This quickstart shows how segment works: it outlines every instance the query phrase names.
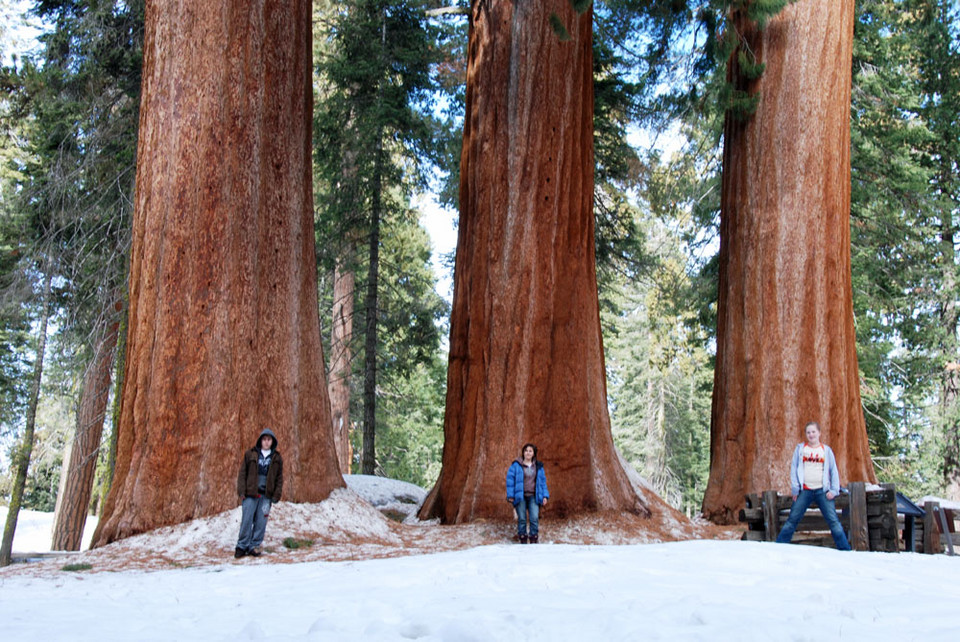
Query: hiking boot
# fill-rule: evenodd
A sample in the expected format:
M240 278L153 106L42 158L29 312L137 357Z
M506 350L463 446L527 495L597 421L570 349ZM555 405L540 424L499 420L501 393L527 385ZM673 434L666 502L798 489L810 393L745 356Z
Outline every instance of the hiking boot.
M257 557L261 556L262 552L260 548L258 546L257 548L247 549L246 554L250 556Z
M244 557L247 553L248 552L244 549L239 547L236 547L234 557L238 559Z
M528 542L528 537L525 535L520 535L519 538L519 543L522 544L527 544Z
M539 540L538 535L531 535L529 539L529 543L532 544L538 544Z

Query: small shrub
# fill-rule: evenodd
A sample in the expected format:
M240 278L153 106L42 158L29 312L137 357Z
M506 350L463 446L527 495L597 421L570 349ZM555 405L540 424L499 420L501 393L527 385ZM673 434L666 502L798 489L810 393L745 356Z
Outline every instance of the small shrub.
M297 539L292 537L288 537L283 540L284 547L292 550L302 548L309 548L314 544L314 540L310 539Z
M71 563L62 567L61 570L71 572L88 570L92 569L92 565L88 563Z

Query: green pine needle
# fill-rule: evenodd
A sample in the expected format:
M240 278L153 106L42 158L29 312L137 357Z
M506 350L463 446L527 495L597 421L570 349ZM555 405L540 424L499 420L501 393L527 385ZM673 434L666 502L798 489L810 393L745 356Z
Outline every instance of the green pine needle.
M564 42L572 40L572 39L564 24L560 18L556 13L551 13L549 17L549 21L552 28L559 40Z
M577 14L582 14L590 8L592 4L592 0L570 0L571 5Z
M753 80L760 78L765 70L765 64L757 61L754 54L745 50L739 50L737 58L740 73L746 78Z
M301 548L309 548L314 544L314 540L310 539L299 539L291 537L288 537L283 540L283 545L288 549L293 550Z
M736 120L741 122L749 120L755 114L760 98L758 94L753 95L741 90L732 90L728 98L727 105L728 112Z

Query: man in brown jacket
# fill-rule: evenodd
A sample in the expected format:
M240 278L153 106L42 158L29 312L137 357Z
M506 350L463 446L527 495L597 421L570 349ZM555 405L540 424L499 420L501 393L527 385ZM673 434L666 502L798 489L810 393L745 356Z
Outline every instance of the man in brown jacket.
M234 556L240 558L246 555L259 556L271 505L280 500L283 482L282 459L278 450L278 440L272 430L266 428L261 433L255 446L244 453L237 481L237 491L241 501L242 513L239 537Z

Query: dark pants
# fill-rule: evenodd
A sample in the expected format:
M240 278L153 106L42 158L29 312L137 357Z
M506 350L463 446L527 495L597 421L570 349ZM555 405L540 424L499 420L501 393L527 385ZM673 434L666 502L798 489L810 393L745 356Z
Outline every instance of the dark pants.
M791 509L788 519L778 536L776 541L780 543L789 543L800 521L811 504L815 502L826 521L838 550L850 551L851 547L844 532L836 513L834 501L827 498L823 488L814 490L805 489L801 490Z

